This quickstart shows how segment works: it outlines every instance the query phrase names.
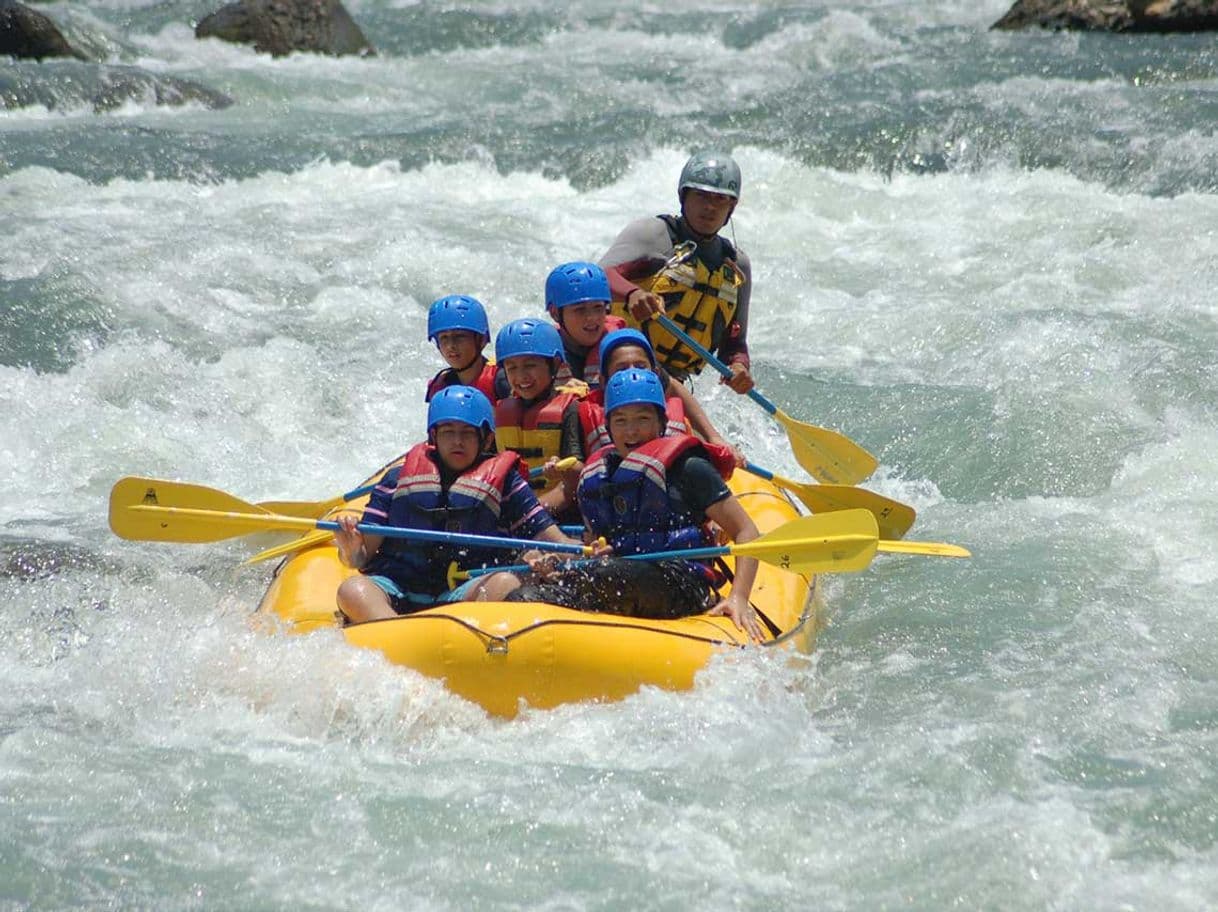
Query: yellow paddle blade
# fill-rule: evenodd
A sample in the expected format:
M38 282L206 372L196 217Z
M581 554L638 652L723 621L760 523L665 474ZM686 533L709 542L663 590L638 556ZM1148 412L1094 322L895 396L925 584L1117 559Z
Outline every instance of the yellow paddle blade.
M910 506L865 489L848 485L820 484L803 484L774 474L772 481L779 486L792 492L814 513L818 514L851 509L866 509L876 517L880 540L901 539L916 521L916 511Z
M948 543L916 541L881 541L878 546L878 550L888 553L892 553L959 558L967 558L972 556L970 551L960 546Z
M854 485L871 475L879 463L873 455L845 436L833 430L801 422L793 418L779 408L773 415L786 428L795 458L811 476L821 482L835 484Z
M752 557L770 564L801 573L850 572L862 570L870 564L877 550L878 529L875 517L868 510L856 509L800 518L789 522L750 542L730 546L730 553L738 557Z
M326 530L318 530L309 534L299 537L280 545L263 550L245 560L242 564L252 564L272 559L323 544L332 539L333 532Z
M116 482L111 492L109 510L109 526L119 536L130 540L188 542L192 543L216 541L254 532L282 529L316 529L316 523L308 519L278 516L224 492L204 486L140 477L126 477Z
M327 500L310 502L292 501L260 501L257 506L268 512L293 517L319 519L332 510L348 502L350 495L337 495ZM578 462L578 457L566 457L557 462L556 469L561 470L569 469ZM537 467L530 472L530 477L541 476L541 468ZM256 556L251 561L260 557Z
M342 505L346 500L340 495L327 500L311 502L285 501L260 501L256 506L268 512L283 515L302 518L318 519L333 509Z

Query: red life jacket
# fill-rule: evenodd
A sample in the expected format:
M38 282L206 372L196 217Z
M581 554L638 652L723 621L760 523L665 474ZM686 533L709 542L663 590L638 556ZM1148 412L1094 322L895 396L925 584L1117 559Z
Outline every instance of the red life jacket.
M721 474L735 466L728 458L727 464L691 434L657 437L630 452L610 472L607 458L612 452L611 447L601 450L591 458L581 474L577 492L580 509L594 535L606 537L618 555L625 555L694 548L709 544L710 537L700 520L689 513L669 490L668 473L679 458L690 452L707 457Z
M602 390L599 388L591 391L580 404L579 413L586 453L594 453L611 444L605 420ZM667 419L665 435L677 435L690 433L684 410L683 402L678 396L666 397L665 408Z
M457 370L449 367L440 371L429 381L425 395L425 402L430 402L436 393L443 389L460 383ZM472 386L482 392L493 405L496 401L495 390L495 379L497 371L497 365L488 361L484 366Z
M527 470L518 456L511 452L488 457L456 478L447 491L443 490L435 447L422 442L408 451L399 470L386 524L404 528L486 535L498 534L503 495L513 471L527 477ZM363 572L389 576L405 590L432 595L447 590L446 574L449 564L459 556L465 565L492 564L501 559L503 552L496 549L479 549L386 537L374 560Z

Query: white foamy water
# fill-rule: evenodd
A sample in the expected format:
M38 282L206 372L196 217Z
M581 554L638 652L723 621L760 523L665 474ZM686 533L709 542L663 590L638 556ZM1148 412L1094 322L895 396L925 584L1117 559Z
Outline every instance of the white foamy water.
M1114 45L1076 36L994 36L979 30L1003 11L949 3L754 10L707 3L638 19L593 3L572 13L544 3L517 10L442 11L453 31L386 33L399 9L352 7L397 49L374 61L272 60L190 38L151 7L93 8L150 68L248 93L226 112L131 110L100 115L26 108L0 116L0 587L0 906L15 908L468 908L1201 909L1218 894L1218 694L1213 675L1218 524L1215 198L1202 179L1213 145L1191 123L1213 84L1208 55L1187 41ZM575 705L501 724L427 680L325 633L297 638L254 631L247 622L270 570L239 565L252 543L181 546L118 541L105 527L106 496L117 477L136 473L208 484L247 499L323 499L348 488L422 435L422 385L441 363L423 337L427 303L445 292L473 293L487 303L493 325L539 310L544 276L556 262L598 255L631 217L668 210L686 150L711 130L736 151L747 183L734 237L752 255L758 283L750 334L760 388L794 416L843 430L882 459L871 486L920 510L914 536L970 546L971 562L888 557L828 586L829 623L808 660L751 652L714 661L691 694L647 691L615 706ZM801 478L783 435L758 409L703 378L697 385L715 419L760 465ZM720 75L680 23L692 15L727 17L716 38L735 65ZM963 143L931 162L925 140L939 104L954 109ZM576 62L616 91L599 111L561 85ZM1058 86L1088 125L1102 116L1114 132L1063 139ZM621 111L622 57L643 47L639 107ZM951 48L963 55L946 75L920 61ZM306 111L321 112L318 132L287 135ZM1124 174L1109 165L1138 143L1166 154L1128 157ZM440 94L408 91L411 73L425 71ZM1161 105L1171 73L1183 74L1175 109ZM503 114L515 89L528 90L518 121ZM1152 58L1161 82L1130 89ZM687 85L663 56L694 66ZM470 120L482 101L499 120Z

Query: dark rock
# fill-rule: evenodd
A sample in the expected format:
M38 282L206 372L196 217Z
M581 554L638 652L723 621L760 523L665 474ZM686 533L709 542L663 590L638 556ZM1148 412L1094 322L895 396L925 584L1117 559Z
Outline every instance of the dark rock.
M117 108L131 100L151 99L156 105L174 107L189 103L196 102L210 109L222 109L231 106L233 102L229 96L194 81L180 78L153 74L136 67L103 66L98 68L96 88L91 99L94 109L99 111Z
M41 59L55 57L71 57L82 60L86 57L70 45L50 18L14 0L0 0L0 55L7 55L19 58Z
M992 28L1008 30L1036 27L1052 29L1097 30L1120 32L1192 32L1218 29L1218 0L1017 0L1011 8Z
M296 51L318 52L338 56L355 54L367 55L376 53L359 28L339 0L239 0L216 11L198 23L195 32L197 38L214 37L234 43L253 44L256 50L276 56L283 56Z
M12 109L40 105L50 110L73 109L89 107L96 111L111 110L129 102L173 106L194 102L211 109L223 109L234 102L225 94L190 80L150 73L137 67L83 63L65 61L52 64L18 63L0 70L0 109Z

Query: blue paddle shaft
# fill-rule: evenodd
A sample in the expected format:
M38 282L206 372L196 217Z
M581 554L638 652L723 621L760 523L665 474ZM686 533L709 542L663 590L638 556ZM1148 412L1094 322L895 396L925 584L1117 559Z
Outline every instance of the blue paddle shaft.
M362 523L355 526L361 533L388 537L448 544L511 550L534 549L563 553L586 554L585 546L579 544L530 540L405 528ZM330 521L319 521L315 524L318 529L339 530L339 523Z
M734 375L731 369L708 350L686 333L665 314L656 314L652 317L662 326L703 358L705 362L727 379L731 379ZM777 407L754 388L746 394L770 414L774 415L778 411Z
M653 561L669 559L696 559L728 555L732 552L725 546L714 546L703 548L676 550L624 556L624 560ZM470 579L497 572L525 572L530 569L526 563L516 565L469 569L466 573ZM595 562L599 557L585 560L571 561L563 566L580 566Z
M365 494L369 494L377 486L374 484L368 484L350 491L342 495L343 501L351 501Z
M763 479L772 481L775 478L774 473L757 465L750 462L746 462L744 467L746 471Z

